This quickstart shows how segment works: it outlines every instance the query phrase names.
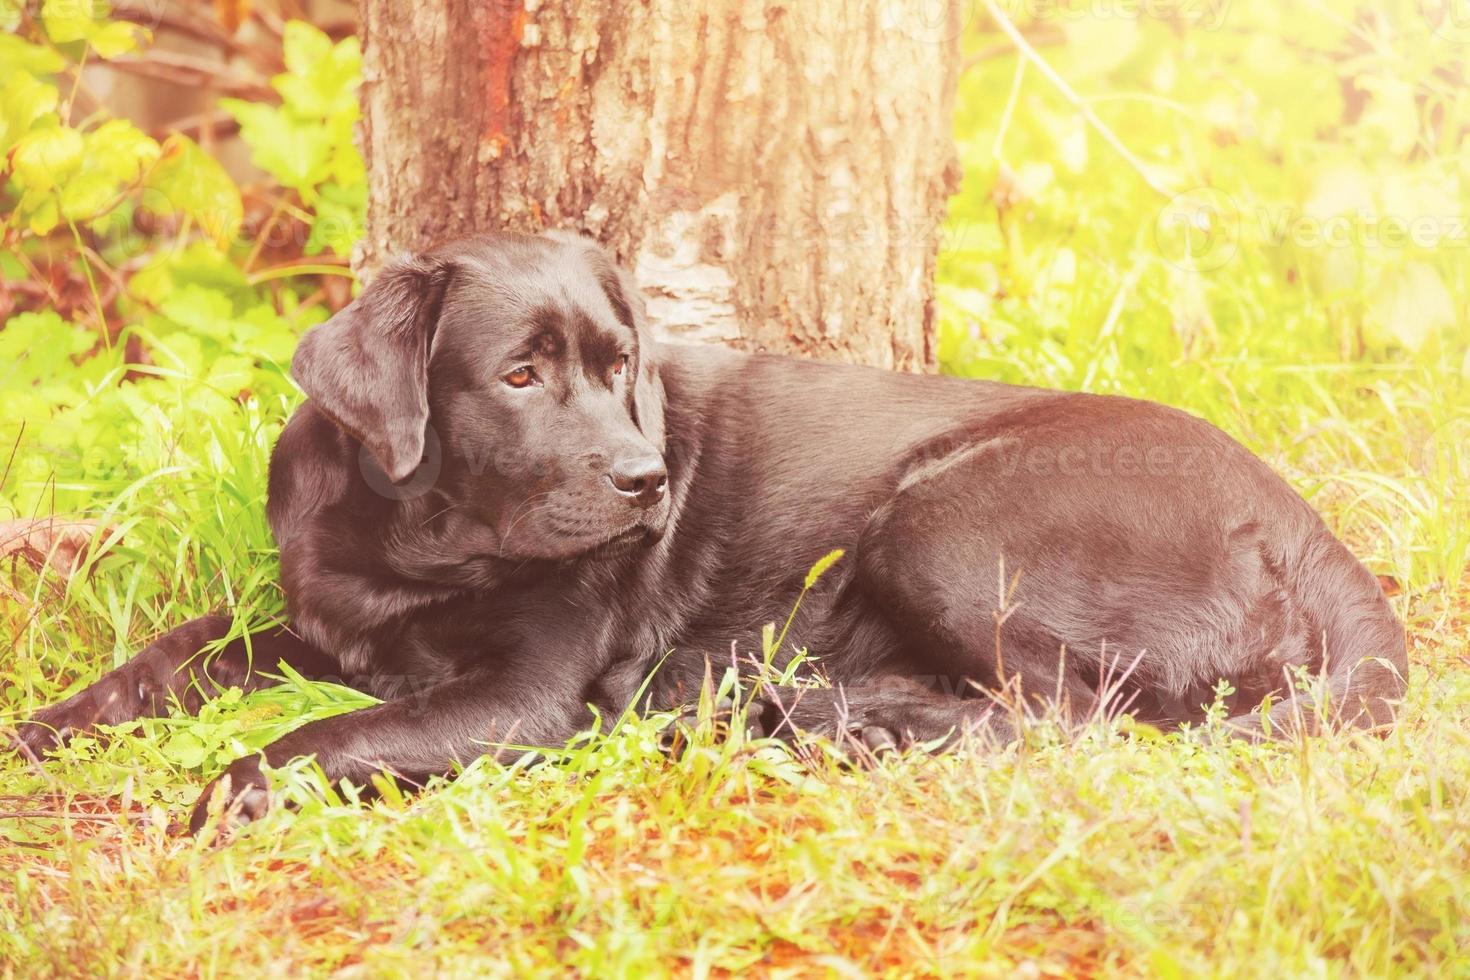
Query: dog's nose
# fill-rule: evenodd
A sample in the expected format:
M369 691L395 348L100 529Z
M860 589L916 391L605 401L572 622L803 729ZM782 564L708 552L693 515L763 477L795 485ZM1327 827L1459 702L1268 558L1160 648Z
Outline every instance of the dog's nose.
M664 496L667 486L667 471L663 458L658 455L647 455L620 460L614 463L609 474L609 478L614 487L620 494L633 500L643 507L650 507L658 503Z

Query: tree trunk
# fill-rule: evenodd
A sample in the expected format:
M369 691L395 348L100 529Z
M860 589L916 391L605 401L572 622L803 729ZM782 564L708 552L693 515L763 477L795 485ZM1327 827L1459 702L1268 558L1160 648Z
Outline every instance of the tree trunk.
M395 252L476 230L581 229L615 251L644 288L652 317L665 339L723 341L751 349L807 353L886 366L920 368L934 364L932 284L939 229L958 172L950 132L962 3L956 0L361 0L364 67L362 142L370 173L370 212L357 268L367 272Z

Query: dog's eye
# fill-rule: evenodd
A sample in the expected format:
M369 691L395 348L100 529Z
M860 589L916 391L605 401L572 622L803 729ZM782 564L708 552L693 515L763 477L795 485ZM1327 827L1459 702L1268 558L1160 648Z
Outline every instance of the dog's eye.
M539 382L534 369L529 365L523 365L505 375L502 380L511 387L519 389L528 387Z
M629 364L632 356L625 354L619 356L614 368L614 375L622 375Z

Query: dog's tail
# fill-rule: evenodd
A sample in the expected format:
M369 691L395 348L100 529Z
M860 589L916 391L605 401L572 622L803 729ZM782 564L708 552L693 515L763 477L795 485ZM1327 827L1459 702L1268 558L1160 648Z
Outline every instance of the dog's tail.
M1271 738L1296 733L1315 734L1325 729L1359 728L1385 731L1391 727L1407 686L1407 649L1404 629L1375 578L1320 522L1302 550L1287 584L1316 634L1312 645L1321 649L1320 675L1305 690L1297 691L1298 678L1283 678L1283 686L1294 693L1266 709L1230 718L1227 723L1234 732L1252 738Z

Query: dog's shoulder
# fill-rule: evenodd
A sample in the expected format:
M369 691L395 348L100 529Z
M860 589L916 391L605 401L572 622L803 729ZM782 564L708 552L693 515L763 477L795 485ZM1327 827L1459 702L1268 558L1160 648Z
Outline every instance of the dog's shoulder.
M278 544L284 547L294 531L310 520L311 515L345 498L350 493L350 480L356 460L347 439L336 425L309 400L295 411L281 433L272 452L269 470L267 514Z

